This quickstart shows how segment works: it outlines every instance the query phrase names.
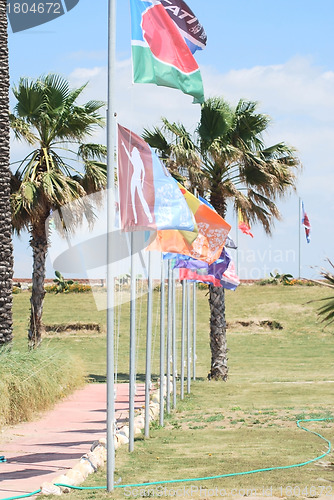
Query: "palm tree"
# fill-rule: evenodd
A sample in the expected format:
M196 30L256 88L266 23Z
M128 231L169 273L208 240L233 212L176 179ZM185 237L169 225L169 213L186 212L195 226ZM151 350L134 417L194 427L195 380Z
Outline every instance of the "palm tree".
M267 234L271 233L273 220L280 217L275 201L295 187L295 169L299 164L294 150L283 143L276 144L270 147L265 147L262 136L271 121L268 116L257 112L257 103L240 100L235 109L221 98L210 98L202 105L200 121L193 136L182 124L172 123L163 118L163 127L144 131L143 137L153 148L157 149L171 171L186 176L188 181L201 195L209 196L209 200L219 214L225 218L228 204L232 203L235 210L240 210L243 218L251 222L260 222ZM209 378L226 380L228 375L224 288L210 286L209 302L211 315L210 325L211 369Z
M82 144L83 140L93 132L96 126L104 126L104 119L98 112L104 104L99 101L90 101L84 104L78 104L77 100L86 86L71 90L67 80L57 75L50 74L34 80L23 78L13 90L17 103L11 117L11 126L17 138L25 140L34 149L20 162L17 170L12 177L12 194L11 198L13 227L18 233L26 228L30 233L30 243L33 254L32 288L30 324L28 334L30 346L35 348L41 342L43 330L42 317L44 294L45 264L48 247L48 233L47 220L51 213L74 200L79 200L80 207L77 214L73 214L73 225L81 219L83 212L88 217L92 215L89 211L89 206L81 199L84 195L98 191L106 186L106 165L102 161L106 155L106 147L95 144ZM83 162L83 173L74 168L74 160Z
M1 132L0 147L0 254L1 258L0 271L0 346L9 343L12 339L12 286L13 264L13 252L11 231L10 188L9 147L10 147L9 136L9 73L8 50L7 23L7 0L0 0L0 67L1 71L0 84L0 128Z
M325 317L321 320L328 324L328 325L334 323L334 295L333 295L314 301L310 301L315 302L321 301L325 303L318 310L319 315ZM327 269L321 269L320 273L322 277L322 280L316 280L314 281L322 286L325 286L333 290L334 288L334 272ZM334 266L333 262L329 259L327 259L330 265L334 271Z

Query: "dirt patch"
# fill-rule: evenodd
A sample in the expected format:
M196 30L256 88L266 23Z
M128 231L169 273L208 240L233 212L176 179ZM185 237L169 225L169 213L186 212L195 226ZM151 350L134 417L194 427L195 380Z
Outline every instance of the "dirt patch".
M97 333L101 333L101 326L97 323L83 323L80 322L76 323L70 323L54 324L44 325L47 336L60 335L58 334L74 335L78 333L90 333L94 332Z
M227 323L227 329L234 329L247 328L247 331L251 330L252 331L256 330L263 331L261 332L271 330L271 331L278 330L283 330L282 324L275 320L263 319L265 320L239 320Z

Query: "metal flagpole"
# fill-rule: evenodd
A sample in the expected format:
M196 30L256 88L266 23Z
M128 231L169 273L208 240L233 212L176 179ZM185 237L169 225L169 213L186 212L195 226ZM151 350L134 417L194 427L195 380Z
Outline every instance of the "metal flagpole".
M165 277L164 260L161 254L161 274L160 297L160 402L160 415L159 422L160 426L164 426L164 390L165 382L164 384L165 370L165 364L164 360L165 354Z
M300 280L301 276L301 217L302 219L301 210L301 199L299 196L299 215L298 228L299 226L298 237L299 241L298 242L298 250L299 248L298 255L298 277Z
M185 369L184 371L185 353L185 332L186 310L186 281L184 278L182 281L182 315L181 338L181 369L180 373L181 383L181 390L180 395L182 401L184 398L184 375Z
M195 281L193 284L193 379L195 382L196 378L196 292L197 288L196 283Z
M170 412L170 368L171 346L171 340L172 318L172 289L171 280L172 282L171 275L171 262L168 258L168 285L167 308L167 353L166 380L167 389L166 396L166 410L168 415Z
M239 224L238 215L238 210L237 208L236 215L236 244L237 248L236 249L236 272L239 277L239 233L238 222Z
M177 369L176 352L176 306L175 287L175 283L174 272L172 269L172 366L173 374L172 378L173 382L173 408L175 409L177 404L176 395L176 373Z
M189 283L190 282L186 281L187 299L187 393L190 394L191 378L191 344L190 325L190 290Z
M148 285L147 308L147 324L146 347L146 359L145 382L145 437L149 437L149 431L150 419L149 410L150 396L151 374L151 360L152 338L152 265L151 252L148 252Z
M117 165L116 117L115 109L114 88L115 67L116 59L116 0L109 0L108 9L108 91L107 122L107 229L107 489L110 493L114 487L115 454L114 435L115 412L114 351L114 280L111 271L110 266L112 262L112 243L113 245L112 237L114 225L114 213L115 209L114 192L114 176Z
M134 411L135 389L135 360L136 334L135 330L136 314L136 278L134 262L134 239L133 232L130 233L131 247L131 275L130 308L130 353L129 376L129 450L131 453L134 449Z

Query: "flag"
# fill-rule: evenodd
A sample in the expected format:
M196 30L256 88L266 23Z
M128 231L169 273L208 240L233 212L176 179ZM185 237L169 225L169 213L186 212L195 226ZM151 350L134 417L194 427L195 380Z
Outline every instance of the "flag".
M251 229L248 222L244 219L240 209L238 209L238 228L245 234L249 235L253 238L254 237L252 233L251 234Z
M133 77L135 83L153 83L159 86L164 86L179 89L186 94L192 95L195 102L203 103L204 99L204 93L201 75L198 65L185 41L180 33L178 28L165 9L161 2L157 0L130 0L131 10L132 42Z
M188 256L183 255L171 254L165 254L170 258L174 258L174 263L173 268L196 270L201 274L203 273L205 274L214 276L218 280L222 279L223 274L227 269L232 259L224 247L219 258L213 263L209 265L207 262L195 259Z
M207 36L203 27L187 4L182 0L161 0L161 2L167 12L178 28L192 54L194 54L196 50L201 50L205 48L207 41Z
M236 249L238 248L234 241L228 236L226 240L225 247L226 245L226 248Z
M214 286L220 287L222 286L219 279L216 278L212 275L203 274L198 271L189 269L181 268L179 270L179 279L182 280L186 279L187 280L205 283L210 284Z
M302 218L301 223L304 227L305 228L305 232L307 243L310 243L310 231L311 227L309 219L305 211L304 204L302 201Z
M203 269L208 270L208 266L210 265L204 261L198 260L185 255L175 254L168 254L166 255L173 256L174 261L174 265L173 268L180 268L196 270L197 269Z
M233 240L228 236L227 236L225 244L226 248L237 249L237 246ZM198 196L199 200L204 203L208 206L213 210L216 211L212 204L204 198L203 199L200 195L199 198Z
M233 261L231 259L231 261L220 282L224 289L235 290L240 283L239 277L237 275L235 271L235 266Z
M197 227L192 213L176 182L147 143L141 138L127 129L118 125L118 164L119 198L121 221L121 229L126 230L139 230L176 229L194 232L193 239L197 236Z
M204 260L210 264L216 261L220 256L228 234L231 228L229 224L213 210L203 203L192 194L180 185L180 190L184 196L187 203L194 215L198 230L198 235L192 244L185 240L180 231L158 231L154 241L146 248L149 250L155 250L163 252L168 252L186 255L199 260Z
M207 270L203 269L197 269L179 268L179 280L186 279L192 281L201 282L231 290L235 290L240 283L239 279L235 272L235 267L233 262L227 252L222 254L222 259L220 259L215 263L209 266ZM221 267L213 267L220 264ZM225 265L221 265L223 261Z
M221 280L223 276L223 275L228 268L230 264L231 260L231 258L227 251L223 248L222 252L219 258L213 263L209 265L208 270L208 274L213 276L217 279Z

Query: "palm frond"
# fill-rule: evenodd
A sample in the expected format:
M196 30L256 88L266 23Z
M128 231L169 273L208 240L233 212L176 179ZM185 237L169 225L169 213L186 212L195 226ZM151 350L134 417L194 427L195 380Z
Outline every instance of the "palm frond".
M22 119L18 117L11 113L9 116L10 122L10 126L14 133L15 138L19 140L24 140L31 145L35 144L38 140L37 136L32 132L28 124Z
M201 142L201 151L207 149L215 140L224 136L230 129L233 118L233 114L229 105L221 98L210 98L202 105L201 112L201 119L197 130L199 134Z
M85 161L92 160L96 160L101 161L106 159L107 155L107 149L105 145L98 144L92 143L87 143L85 144L81 144L78 149L77 156Z
M318 315L323 316L322 322L326 322L328 326L334 322L334 295L310 302L326 302L326 304L322 306L318 309ZM321 276L324 277L322 281L318 280L314 281L318 284L324 286L334 289L334 273L328 269L322 268L320 271ZM327 261L334 270L334 265L328 257Z
M142 138L154 149L159 151L164 157L170 156L170 143L168 142L161 129L157 127L154 127L153 130L145 129L142 134Z

